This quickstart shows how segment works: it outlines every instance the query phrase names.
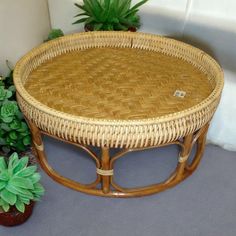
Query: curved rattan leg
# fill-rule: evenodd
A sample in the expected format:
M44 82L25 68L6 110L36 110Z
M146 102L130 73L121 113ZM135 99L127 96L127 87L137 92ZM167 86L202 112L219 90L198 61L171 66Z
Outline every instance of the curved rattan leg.
M70 179L64 177L59 174L50 166L48 162L44 151L44 147L40 130L37 128L35 124L28 120L27 121L27 122L30 128L32 136L32 143L39 162L43 170L53 179L59 183L73 189L90 194L102 195L102 191L101 191L97 193L97 189L94 188L99 184L101 179L100 175L97 175L97 179L92 183L87 185L81 184ZM97 168L99 168L101 164L96 162Z
M132 196L134 197L139 196L143 196L152 194L160 192L165 190L176 185L192 174L199 164L202 156L204 152L206 138L207 130L209 125L207 124L195 134L191 134L185 137L182 145L176 141L174 144L178 144L181 148L180 154L177 166L175 171L170 175L168 179L158 184L156 184L139 188L124 188L115 183L113 176L111 179L111 183L114 188L118 191L125 193L126 196ZM188 159L190 155L195 142L197 142L197 148L196 153L192 162L188 165ZM119 154L115 161L123 156ZM114 162L111 166L113 167Z
M113 169L115 162L129 152L137 151L142 149L123 150L112 158L110 156L109 148L105 147L101 148L101 158L99 158L86 147L80 144L72 143L88 152L95 162L97 167L97 179L93 183L85 185L64 177L55 171L49 164L45 155L41 132L34 123L28 120L28 123L31 130L33 143L40 164L43 170L53 179L57 182L72 189L89 194L108 197L139 197L157 193L176 185L192 174L199 164L204 151L206 136L208 125L205 126L195 134L190 134L184 138L183 142L179 141L163 145L164 146L175 144L179 145L181 149L176 170L170 175L168 179L160 183L138 188L124 188L115 183L113 175ZM189 165L188 159L195 141L197 144L197 150L193 160ZM101 188L96 188L100 182L101 184ZM114 190L109 187L113 186Z
M197 150L195 156L193 160L190 164L187 164L185 168L186 170L185 175L189 176L191 174L196 170L200 162L204 152L205 148L206 140L206 136L209 125L208 123L205 127L203 127L204 130L200 134L196 141L197 146Z

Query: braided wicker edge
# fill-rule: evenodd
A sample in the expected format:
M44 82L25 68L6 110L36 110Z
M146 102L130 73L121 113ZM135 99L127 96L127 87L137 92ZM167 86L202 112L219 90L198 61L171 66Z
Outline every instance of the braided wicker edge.
M32 119L39 128L49 133L64 139L89 145L116 147L125 147L127 148L153 146L173 141L199 129L211 119L218 105L223 87L223 73L217 62L204 52L187 44L171 39L169 39L159 36L141 33L119 32L92 32L88 33L82 33L66 36L42 45L34 49L20 60L17 64L14 73L14 82L16 86L18 102L23 112L27 118ZM200 70L209 75L210 81L214 89L210 96L199 104L189 109L168 115L155 118L139 120L105 120L74 116L69 114L57 111L42 104L29 95L24 86L28 74L44 61L66 52L94 47L110 47L129 47L161 52L168 55L174 56L187 61L195 66Z

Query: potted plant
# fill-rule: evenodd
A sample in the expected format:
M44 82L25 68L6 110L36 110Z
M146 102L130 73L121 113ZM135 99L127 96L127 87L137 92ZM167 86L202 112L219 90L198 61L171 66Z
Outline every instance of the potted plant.
M12 70L7 78L0 80L0 150L4 156L5 155L10 154L16 151L20 154L22 152L26 152L30 148L31 140L30 132L28 127L25 121L22 113L20 110L16 101L15 90L15 86L13 85L12 74Z
M19 159L18 154L14 152L7 161L5 157L0 157L0 225L8 226L12 226L22 224L29 218L32 213L33 208L35 201L38 201L44 193L44 189L39 182L40 178L40 174L36 172L38 166L34 165L28 166L29 158L26 156Z
M75 3L75 6L82 10L79 14L74 17L81 17L77 20L73 24L85 23L84 24L85 31L96 31L100 30L107 31L105 30L111 31L115 30L116 31L128 31L126 30L135 31L140 27L140 19L138 15L139 7L149 0L143 0L137 3L136 5L132 6L131 5L132 0L83 0L83 5Z

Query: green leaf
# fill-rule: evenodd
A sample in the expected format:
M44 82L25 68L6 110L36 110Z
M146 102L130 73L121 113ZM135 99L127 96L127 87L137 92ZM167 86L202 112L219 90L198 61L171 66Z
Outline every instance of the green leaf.
M15 204L17 199L15 194L14 194L10 192L6 189L5 189L1 191L1 198L5 201L11 205L14 205Z
M84 6L77 3L74 3L74 5L82 10L86 11L84 8Z
M131 11L136 9L140 7L140 6L144 4L149 0L143 0L141 1L136 4L130 9Z
M0 190L4 189L6 186L7 184L8 183L4 181L0 181Z
M40 200L42 196L40 195L35 194L34 197L33 201L34 200L35 201L39 201Z
M1 172L0 175L0 180L7 181L9 180L9 178L7 170L5 170Z
M35 183L37 184L34 184L34 190L31 191L36 194L43 195L45 191L44 187L39 183Z
M20 120L21 120L25 117L23 117L23 113L19 110L18 110L15 115L16 115L16 117Z
M52 29L48 36L48 37L46 41L49 41L60 37L64 36L64 34L62 30L60 29Z
M10 185L8 184L6 187L7 190L13 193L24 197L29 199L33 199L33 195L29 190L21 188L16 186Z
M83 0L84 2L84 3L83 7L87 9L87 11L92 13L92 14L97 16L95 17L99 16L95 14L97 13L95 9L94 7L93 9L93 6L90 2L89 0ZM93 0L96 1L98 0Z
M18 152L21 151L25 151L25 149L26 149L24 144L23 144L22 140L18 140L18 141L15 145L15 147Z
M13 121L13 117L1 117L2 121L6 123L11 123Z
M27 177L33 175L37 169L37 166L32 166L28 167L22 170L15 174L15 176L22 177Z
M14 146L15 142L15 140L11 139L12 138L8 135L6 138L6 144L12 146Z
M5 204L7 203L2 199L0 197L0 206L4 205Z
M12 130L10 129L18 130L16 129L21 129L21 121L20 121L16 119L14 119L9 125L9 127L7 124L7 126L9 130L5 130L8 131Z
M41 177L39 173L34 173L33 175L29 177L32 183L34 184L38 182L40 182L38 181L42 178Z
M12 193L18 195L19 193L19 192L15 186L7 184L6 187L7 190Z
M76 3L74 5L84 11L90 14L91 16L93 13L90 8L87 8L89 7L85 5L81 5Z
M12 85L8 87L8 90L14 93L15 93L16 89L14 85Z
M94 13L94 14L98 20L104 20L102 19L102 15L101 13L103 12L103 8L98 0L91 0L93 1L89 0L84 0L86 3L87 1L87 3L93 11Z
M9 125L10 124L2 123L1 125L1 129L5 131L9 132L11 129Z
M22 157L14 168L13 172L16 173L21 170L25 168L27 166L29 159L26 155L25 157Z
M124 17L131 17L129 16L134 17L135 17L137 13L139 10L137 9L133 9L135 10L129 10L125 15L124 13Z
M25 212L25 206L23 202L19 199L18 198L15 205L17 209L17 210L23 213Z
M20 196L19 197L19 198L24 204L29 205L30 203L30 199Z
M121 16L125 14L130 8L131 4L131 0L121 0L120 2L119 11L119 15L121 15Z
M24 132L28 131L28 127L26 123L25 122L21 122L21 126L20 129L17 129L18 132Z
M30 136L27 136L23 138L23 143L26 147L27 146L31 144L31 140Z
M20 177L14 176L13 178L9 180L9 184L15 186L25 189L32 189L33 191L34 187L31 181L28 179Z
M7 168L7 165L4 157L0 157L0 172L1 172Z
M2 205L3 210L6 212L8 212L10 208L10 205L6 203L7 204Z
M90 16L86 13L80 13L74 16L75 18L81 16Z
M85 22L88 18L86 17L87 18L83 18L76 21L71 24L77 24Z
M13 94L12 91L8 90L7 89L6 98L8 98L12 97Z
M18 154L16 152L12 154L9 158L8 168L11 168L9 169L16 167L19 162Z
M105 0L104 10L105 8L103 15L104 21L102 22L106 22L110 17L109 18L111 11L111 6L112 8L111 0L107 0L106 2Z

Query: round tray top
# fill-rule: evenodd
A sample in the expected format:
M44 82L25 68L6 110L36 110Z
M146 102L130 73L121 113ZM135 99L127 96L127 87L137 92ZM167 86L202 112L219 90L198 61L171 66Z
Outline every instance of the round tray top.
M198 49L177 41L157 36L138 33L120 32L93 32L72 35L61 38L45 44L33 50L18 63L15 70L14 79L18 94L18 101L27 118L31 119L42 129L54 135L79 142L96 145L123 146L137 146L151 145L164 141L165 132L171 133L173 139L183 136L190 128L197 130L212 117L218 103L223 85L223 77L221 69L215 61L206 54ZM154 129L159 132L154 133Z
M29 74L25 87L30 95L43 104L53 109L73 115L89 118L114 119L120 119L127 120L152 118L176 112L182 111L200 103L209 96L214 89L206 75L190 64L182 60L163 54L140 49L124 48L94 48L85 50L72 52L58 56L42 64ZM186 92L186 96L182 98L174 96L176 90L182 91Z

